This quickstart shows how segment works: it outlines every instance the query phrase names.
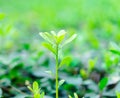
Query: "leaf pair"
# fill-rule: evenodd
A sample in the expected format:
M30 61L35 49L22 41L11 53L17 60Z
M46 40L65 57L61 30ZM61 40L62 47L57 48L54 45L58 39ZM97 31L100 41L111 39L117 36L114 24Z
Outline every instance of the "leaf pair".
M74 93L74 98L77 98L78 98L78 97L77 93ZM73 98L70 94L68 97L71 98Z
M40 93L40 89L38 84L35 80L35 83L34 81L32 87L28 86L28 88L33 94L34 98L44 98L44 92Z

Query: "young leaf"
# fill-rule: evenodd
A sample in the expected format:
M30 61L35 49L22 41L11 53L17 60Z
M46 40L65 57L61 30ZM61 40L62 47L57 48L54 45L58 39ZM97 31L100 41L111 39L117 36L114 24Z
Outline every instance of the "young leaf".
M43 91L40 96L40 98L44 98L45 93Z
M33 89L29 86L27 86L28 89L32 92L33 92Z
M107 85L108 82L108 78L104 77L106 78L104 78L100 81L98 85L100 90L100 91L104 91L103 90Z
M59 86L57 87L59 87L66 81L64 80L60 80L59 82Z
M72 98L72 96L70 95L67 96L70 98Z
M87 72L83 69L81 69L80 72L80 74L84 79L88 77L88 76Z
M37 82L35 82L37 81L33 82L33 90L39 90L39 87Z
M74 94L74 97L77 98L78 98L78 96L75 92Z
M69 43L74 40L77 36L77 34L72 35L69 39L68 39L64 42L62 46L63 46Z
M120 55L120 49L118 45L115 43L113 42L109 43L111 44L110 50L112 53Z
M71 57L68 56L64 58L61 62L59 66L59 68L64 65L69 65L69 64L71 61Z
M36 94L35 93L34 98L41 98L40 95L41 94Z
M49 33L45 32L46 33L39 33L41 37L47 41L52 44L54 43L53 38Z
M55 50L52 46L51 44L45 42L41 44L43 45L43 46L49 50L54 54L56 54Z
M117 98L120 98L120 93L118 92L116 92Z

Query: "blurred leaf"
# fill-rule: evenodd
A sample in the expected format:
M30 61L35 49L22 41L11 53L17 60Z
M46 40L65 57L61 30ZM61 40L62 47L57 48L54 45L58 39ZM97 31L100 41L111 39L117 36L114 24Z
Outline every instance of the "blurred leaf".
M64 42L62 46L64 46L74 40L77 36L77 34L74 34Z
M77 93L74 93L74 97L77 98L78 98L78 97Z
M71 61L71 57L68 56L64 58L61 62L59 66L59 68L63 66L64 65L69 65Z
M51 44L45 42L43 43L42 44L42 45L53 53L56 54L56 52L54 48L53 48Z
M108 82L108 78L104 77L106 78L104 78L100 81L98 85L100 90L100 91L104 91L103 90L107 85Z
M39 33L41 37L45 39L47 41L52 44L55 43L53 41L54 37L52 37L49 33L45 32L46 33Z
M58 32L57 39L57 43L60 44L63 40L65 37L66 32L63 30L62 30Z
M59 87L66 81L64 80L60 80L59 82L59 86L57 87Z
M120 98L120 93L118 92L116 92L117 96L117 98Z
M39 90L39 87L37 82L35 82L37 81L33 82L33 92L35 90Z
M0 20L4 19L5 15L4 13L0 13Z

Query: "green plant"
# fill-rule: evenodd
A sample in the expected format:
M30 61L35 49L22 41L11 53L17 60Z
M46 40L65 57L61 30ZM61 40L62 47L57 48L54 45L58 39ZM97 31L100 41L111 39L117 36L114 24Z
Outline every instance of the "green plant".
M69 63L70 57L66 57L61 60L61 62L59 62L60 58L59 54L61 49L64 48L62 47L69 43L76 38L76 34L72 35L71 37L66 40L65 39L66 32L63 30L59 31L57 35L54 31L51 31L51 33L45 32L44 33L40 33L40 36L44 38L47 42L45 42L44 41L43 46L49 50L55 55L56 65L56 73L55 77L56 81L56 98L58 98L59 94L58 92L59 84L61 84L62 83L63 85L63 80L59 82L58 79L59 76L58 73L59 68L63 65L65 65Z
M39 86L37 82L35 82L37 81L33 82L32 88L31 86L28 86L28 89L33 93L33 97L36 98L44 98L44 92L41 92Z

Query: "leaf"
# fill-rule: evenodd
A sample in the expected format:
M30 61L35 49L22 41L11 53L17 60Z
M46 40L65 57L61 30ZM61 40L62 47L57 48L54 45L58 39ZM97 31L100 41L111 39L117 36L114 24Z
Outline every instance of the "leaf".
M63 30L62 30L58 32L57 39L57 43L60 44L63 40L65 37L66 32Z
M59 66L59 68L64 65L69 65L71 61L71 57L69 56L68 56L64 58L61 62Z
M54 54L56 54L55 50L52 46L51 44L45 42L41 44L43 45L43 46L49 50Z
M74 40L77 36L77 34L73 34L70 38L65 41L62 46L63 46L69 43Z
M44 98L45 93L43 91L40 96L40 98Z
M95 58L96 59L91 59L88 61L89 65L89 69L88 67L89 71L92 71L94 69L95 65L97 59Z
M72 98L72 96L70 95L67 96L70 98Z
M80 74L83 78L87 78L88 76L87 72L83 69L80 70Z
M44 71L47 73L52 76L53 76L55 75L51 72L53 71Z
M59 82L59 86L57 87L59 87L66 81L64 80L60 80Z
M4 19L5 15L4 13L0 13L0 20Z
M35 93L34 98L41 98L40 95L41 94L36 94Z
M120 98L120 93L118 92L116 92L117 98Z
M110 50L112 53L120 55L120 49L118 45L116 43L112 42L110 43L111 47L110 45Z
M74 97L77 98L78 98L78 96L75 92L74 94Z
M28 89L32 92L33 92L33 89L29 86L27 86Z
M41 37L50 43L53 44L54 42L53 38L49 33L45 32L46 33L39 33Z
M104 91L103 90L107 85L108 82L108 78L104 77L106 78L104 78L100 81L98 85L100 90L100 91Z
M39 87L37 82L35 82L37 81L33 82L33 90L39 90Z

